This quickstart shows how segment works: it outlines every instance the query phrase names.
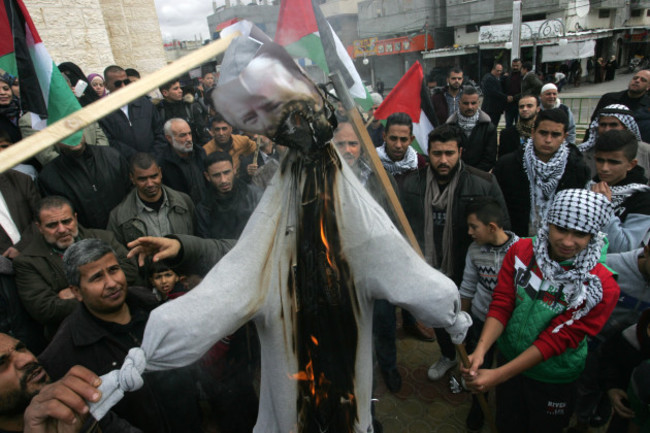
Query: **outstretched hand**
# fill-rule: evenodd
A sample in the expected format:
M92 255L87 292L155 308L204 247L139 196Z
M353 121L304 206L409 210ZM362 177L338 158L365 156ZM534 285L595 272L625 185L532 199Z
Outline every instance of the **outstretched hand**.
M153 256L153 262L157 262L165 259L177 257L181 249L181 243L176 239L161 237L141 237L127 244L128 248L131 248L126 258L138 257L138 263L140 267L144 266L146 257Z
M62 379L46 386L34 397L24 413L24 433L70 433L79 431L88 415L89 411L86 401L96 402L101 398L101 392L97 389L101 383L101 379L91 371L81 366L74 366Z

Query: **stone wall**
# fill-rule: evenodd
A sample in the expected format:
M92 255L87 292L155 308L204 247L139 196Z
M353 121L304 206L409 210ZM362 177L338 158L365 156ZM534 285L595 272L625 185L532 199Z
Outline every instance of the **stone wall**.
M116 64L125 67L133 67L145 74L155 71L166 64L161 34L153 0L24 0L37 29L56 65L67 60L78 64L86 74L101 73L106 66Z

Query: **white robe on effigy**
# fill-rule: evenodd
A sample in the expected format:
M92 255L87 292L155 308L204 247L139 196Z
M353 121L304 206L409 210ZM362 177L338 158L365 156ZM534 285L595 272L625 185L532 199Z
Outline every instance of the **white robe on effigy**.
M288 226L297 225L299 220L289 190L296 187L291 178L291 166L282 173L278 172L249 221L238 243L207 275L201 284L186 295L160 306L152 312L147 325L142 345L146 361L146 370L164 370L187 365L199 359L216 341L230 334L250 320L255 322L261 342L261 378L259 415L254 432L284 433L297 432L297 400L299 396L299 382L291 377L298 372L298 360L294 345L296 302L289 289L289 278L296 251L296 230L287 230ZM425 263L404 239L381 207L372 199L344 162L336 176L334 201L343 257L347 260L353 277L359 306L356 319L358 333L355 363L354 392L357 414L354 428L356 432L371 433L372 351L373 300L383 299L407 309L426 325L444 328L461 341L471 321L466 313L460 312L459 292L451 280ZM93 415L100 417L109 407L92 405ZM112 378L105 377L105 388L118 374L112 371Z

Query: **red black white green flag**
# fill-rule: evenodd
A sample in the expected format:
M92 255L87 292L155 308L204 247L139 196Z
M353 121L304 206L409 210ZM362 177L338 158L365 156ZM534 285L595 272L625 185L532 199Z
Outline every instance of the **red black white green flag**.
M22 110L32 112L32 126L36 129L41 129L55 122L80 109L80 105L67 83L52 60L41 39L22 0L0 0L2 3L0 7L0 69L19 78ZM62 141L70 145L78 145L83 133L80 131Z
M413 123L413 133L416 139L412 145L417 151L424 154L428 154L428 134L434 127L436 120L434 110L424 78L424 73L421 65L417 60L386 97L382 103L374 112L374 119L383 120L395 112L403 112L409 115Z
M308 58L327 74L333 71L339 71L348 87L351 95L364 109L369 109L372 105L372 101L355 67L353 62L341 41L325 18L319 6L312 0L282 0L280 9L275 37L275 42L284 46L293 57L302 58Z

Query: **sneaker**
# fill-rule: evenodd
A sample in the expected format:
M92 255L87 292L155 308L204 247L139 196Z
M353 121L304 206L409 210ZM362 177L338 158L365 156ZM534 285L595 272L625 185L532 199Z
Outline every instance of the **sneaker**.
M457 359L452 360L443 356L434 364L429 367L427 376L430 380L434 381L438 380L444 376L446 372L455 367L458 363Z

